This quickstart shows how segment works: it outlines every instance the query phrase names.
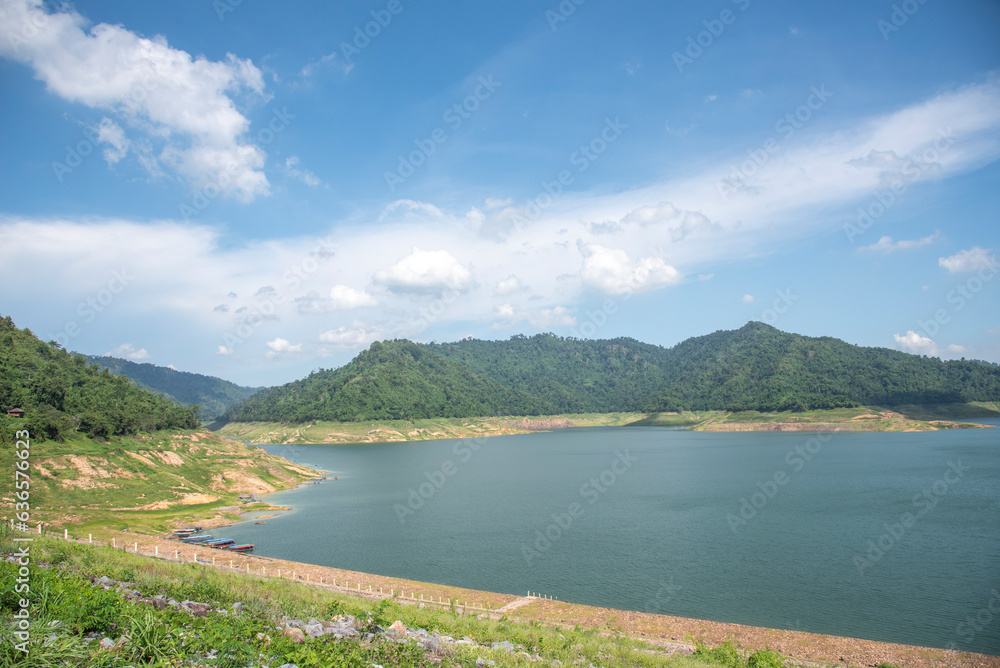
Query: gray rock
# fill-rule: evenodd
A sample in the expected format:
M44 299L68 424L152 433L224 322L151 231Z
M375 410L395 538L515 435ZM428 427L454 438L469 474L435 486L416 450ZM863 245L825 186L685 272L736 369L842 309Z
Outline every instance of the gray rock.
M238 613L242 611L244 608L243 604L238 601L233 603L232 607L233 611Z
M106 576L102 576L95 582L98 584L107 587L117 583Z
M208 612L212 610L212 606L208 604L194 601L183 601L181 604L181 608L189 612L194 616L198 617L202 617L206 616Z
M300 620L286 620L285 624L285 628L301 628L303 625Z
M100 644L101 648L105 649L109 649L114 647L115 643L112 639L105 637L100 640Z
M514 652L515 648L514 644L509 641L503 641L501 642L495 642L491 644L491 649L499 649L503 650L507 652Z
M180 603L176 600L172 598L171 598L167 600L167 604L172 607L176 608L180 606Z
M495 661L481 658L477 658L476 662L476 666L480 668L487 666L496 666Z
M313 624L307 624L301 628L310 638L315 638L320 637L324 635L325 631L322 625L318 622Z
M298 668L297 664L287 663L282 665L278 668Z

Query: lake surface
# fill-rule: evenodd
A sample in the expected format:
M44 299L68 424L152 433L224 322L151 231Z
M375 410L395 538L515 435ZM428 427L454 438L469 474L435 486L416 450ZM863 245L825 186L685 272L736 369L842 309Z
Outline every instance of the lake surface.
M267 446L269 452L329 471L330 481L268 496L268 501L295 507L262 525L245 522L226 529L226 536L256 544L257 554L403 578L520 595L536 592L577 603L771 627L1000 654L1000 428L922 433L711 433L647 427L576 429L507 437L350 446Z

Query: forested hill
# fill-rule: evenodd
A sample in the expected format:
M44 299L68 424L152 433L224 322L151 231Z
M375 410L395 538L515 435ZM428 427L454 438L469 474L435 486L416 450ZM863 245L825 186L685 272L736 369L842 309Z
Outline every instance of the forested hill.
M315 372L305 379L260 392L226 413L223 420L302 422L316 420L351 421L386 419L504 415L536 415L577 412L648 411L735 409L796 410L864 404L889 406L907 403L941 403L1000 400L1000 366L977 361L940 361L882 348L861 348L833 338L812 338L784 332L754 321L737 330L720 332L687 340L669 349L628 339L584 340L544 335L514 337L505 341L462 340L454 343L422 345L400 340L377 343L340 369Z
M224 419L230 421L271 421L302 422L315 420L356 421L389 418L458 417L509 414L539 414L557 412L553 404L513 388L504 386L478 375L468 367L436 354L424 346L403 340L374 343L347 365L338 369L315 372L303 379L280 387L262 390L240 405L227 412Z
M57 345L43 342L27 329L19 330L10 317L0 318L0 410L0 440L9 440L15 430L27 427L35 438L61 439L78 432L102 439L145 431L179 428L195 428L198 424L194 410L134 386L123 376L114 375L89 364L85 356L67 352ZM8 418L5 411L14 407L27 411L24 419Z
M721 331L683 341L670 350L670 363L666 365L667 383L649 408L653 410L711 409L796 410L860 404L886 406L905 404L953 403L973 401L995 401L1000 399L1000 366L978 361L943 361L884 348L860 347L832 337L815 338L786 333L759 322L752 322L735 331Z
M107 368L113 373L125 376L140 388L155 392L188 406L199 406L199 416L205 420L212 420L223 414L226 409L247 399L260 389L240 386L219 378L180 371L147 363L137 363L112 357L100 356L88 356L91 362L101 367Z

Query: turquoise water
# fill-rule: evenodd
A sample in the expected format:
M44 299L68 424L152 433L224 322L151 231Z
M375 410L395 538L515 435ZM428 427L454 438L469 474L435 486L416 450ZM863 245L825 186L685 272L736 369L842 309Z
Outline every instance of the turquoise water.
M295 508L259 526L247 521L227 529L227 536L256 544L258 554L404 578L521 595L530 590L572 602L737 623L1000 654L1000 429L919 433L705 433L656 428L594 428L494 438L351 446L268 446L267 451L330 471L330 481L268 496L268 500Z

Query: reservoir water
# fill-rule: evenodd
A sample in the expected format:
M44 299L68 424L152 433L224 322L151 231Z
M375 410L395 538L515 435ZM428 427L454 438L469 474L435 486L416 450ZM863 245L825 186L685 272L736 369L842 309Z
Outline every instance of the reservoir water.
M226 529L226 536L256 544L256 554L397 577L512 594L538 592L576 603L754 625L1000 654L1000 428L912 433L709 433L645 427L574 429L518 436L349 446L266 446L269 452L329 471L329 481L267 496L267 501L295 508L258 526L246 521Z

